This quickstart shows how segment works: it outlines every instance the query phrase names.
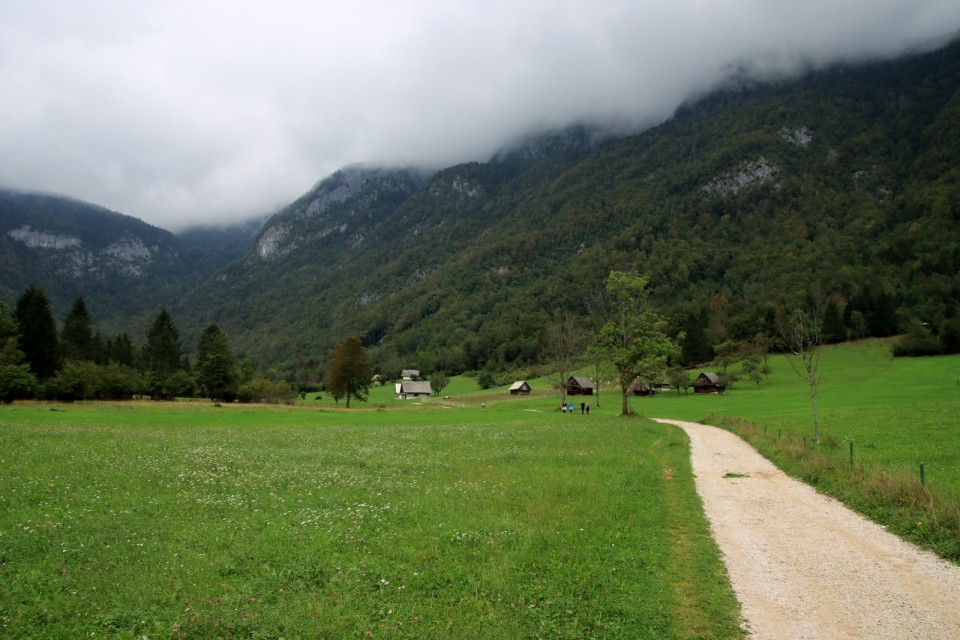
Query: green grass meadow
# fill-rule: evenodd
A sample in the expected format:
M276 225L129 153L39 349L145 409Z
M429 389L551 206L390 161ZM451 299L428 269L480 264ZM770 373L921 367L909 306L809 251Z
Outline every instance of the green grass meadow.
M677 429L595 413L589 417L537 410L553 400L509 401L500 392L445 409L434 402L397 405L385 397L364 409L336 410L319 402L320 408L216 407L210 403L17 405L0 410L0 636L16 638L740 638L738 610L694 490L685 435Z
M687 439L681 430L639 418L619 418L619 396L608 389L592 399L590 416L560 414L548 380L534 380L531 398L511 398L504 388L479 391L470 379L454 378L442 398L396 401L391 386L373 388L370 401L345 411L327 398L310 397L291 407L217 406L209 402L18 404L0 409L0 638L740 638L739 611L693 486ZM630 401L641 415L711 422L735 430L784 469L947 558L960 559L960 449L958 442L960 357L891 359L887 341L868 341L824 350L818 401L823 443L815 447L807 387L781 356L770 359L774 372L759 388L744 380L720 397L668 393Z

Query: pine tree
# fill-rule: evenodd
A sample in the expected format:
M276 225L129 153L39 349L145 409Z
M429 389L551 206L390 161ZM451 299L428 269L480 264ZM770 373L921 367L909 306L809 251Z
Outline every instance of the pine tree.
M64 320L60 338L61 354L64 359L82 361L95 359L95 343L91 319L82 297L77 297Z
M179 330L175 326L172 317L166 309L162 309L159 313L147 334L147 342L144 353L147 370L161 377L169 376L179 369L182 355Z
M369 358L359 338L355 336L349 336L334 347L327 362L324 383L326 391L332 395L335 399L346 398L346 405L349 409L351 397L361 401L365 401L371 384L372 374Z
M195 367L197 380L212 400L228 401L236 397L238 384L237 367L226 333L216 324L210 324L201 335L198 342L197 358Z
M181 395L192 395L195 385L193 378L187 372L182 370L181 363L182 352L179 333L170 314L165 309L160 311L147 334L147 342L143 351L143 358L146 370L146 388L153 399L172 399Z
M59 368L59 351L58 338L55 323L49 302L43 290L36 286L31 286L21 295L16 304L14 314L19 333L17 347L22 352L31 372L42 382L54 376Z

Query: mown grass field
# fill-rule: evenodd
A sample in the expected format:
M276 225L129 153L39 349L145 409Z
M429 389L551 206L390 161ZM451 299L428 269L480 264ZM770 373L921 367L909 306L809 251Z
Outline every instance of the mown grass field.
M215 407L209 403L20 405L0 408L0 637L17 638L739 638L737 607L694 491L684 433L645 421L528 411L550 401L511 402L489 393L487 409L472 398L453 408L411 403L350 411L310 408Z

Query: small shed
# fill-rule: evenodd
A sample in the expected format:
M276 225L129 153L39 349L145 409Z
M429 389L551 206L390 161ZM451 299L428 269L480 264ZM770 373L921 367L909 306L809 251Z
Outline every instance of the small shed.
M722 382L718 374L713 372L701 372L692 384L695 393L700 394L707 394L711 393L715 394L724 393L725 386Z
M520 380L522 381L517 381L512 384L509 390L511 395L529 395L531 391L530 385L526 381Z
M421 372L417 369L403 369L401 372L401 379L405 381L415 381L419 380Z
M645 378L637 377L633 382L628 389L628 394L635 396L653 396L657 389L649 383Z
M571 376L566 383L567 395L585 395L589 396L594 394L595 387L593 382L588 378L580 376Z
M414 398L429 397L432 393L432 388L429 381L404 381L396 384L396 390L397 398L402 400Z

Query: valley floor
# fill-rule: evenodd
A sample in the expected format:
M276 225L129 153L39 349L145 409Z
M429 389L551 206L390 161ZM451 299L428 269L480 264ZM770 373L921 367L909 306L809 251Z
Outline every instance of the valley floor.
M750 636L757 639L902 638L960 638L960 568L919 549L777 469L736 435L708 425L670 420L658 420L682 427L690 437L696 486L737 595Z

